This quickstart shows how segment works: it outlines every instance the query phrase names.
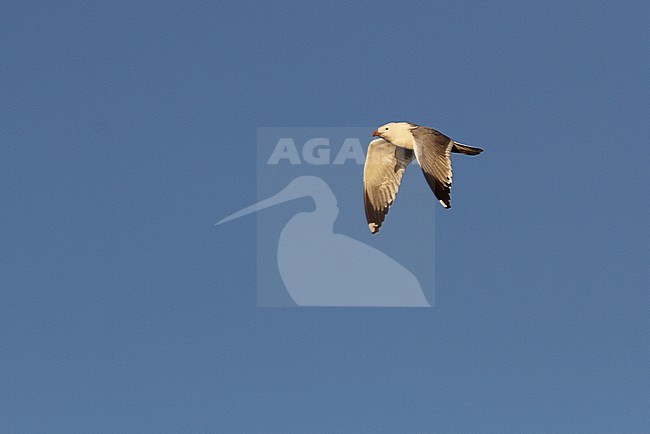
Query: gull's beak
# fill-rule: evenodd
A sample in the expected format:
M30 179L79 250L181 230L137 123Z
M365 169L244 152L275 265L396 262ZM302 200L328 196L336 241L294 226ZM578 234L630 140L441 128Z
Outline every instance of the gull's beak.
M372 132L371 136L373 137L378 136L376 137L381 137L381 133L379 131L375 131L373 132Z

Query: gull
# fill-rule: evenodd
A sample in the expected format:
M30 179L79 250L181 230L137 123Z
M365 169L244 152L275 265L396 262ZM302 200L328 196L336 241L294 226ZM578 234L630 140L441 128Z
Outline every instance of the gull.
M483 149L465 145L454 140L432 128L406 122L392 122L381 126L370 135L379 138L370 142L364 167L364 205L368 226L372 234L377 233L397 194L402 176L407 166L415 157L429 186L444 209L450 209L450 191L452 180L450 152L468 155L476 155L481 153Z

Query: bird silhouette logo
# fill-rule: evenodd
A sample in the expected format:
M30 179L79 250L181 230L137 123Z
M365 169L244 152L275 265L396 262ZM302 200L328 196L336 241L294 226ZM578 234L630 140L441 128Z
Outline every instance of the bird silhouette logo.
M281 231L277 248L277 262L279 273L289 295L298 306L352 306L385 307L426 307L430 306L416 277L405 267L378 249L348 236L334 232L334 224L339 212L336 197L329 185L319 176L300 176L293 179L284 189L272 196L237 212L219 221L219 225L288 201L304 197L311 197L316 207L313 211L297 213L289 220Z

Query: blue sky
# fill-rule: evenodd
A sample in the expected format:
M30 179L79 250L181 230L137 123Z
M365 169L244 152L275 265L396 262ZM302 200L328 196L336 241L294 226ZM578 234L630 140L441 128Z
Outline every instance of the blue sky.
M647 166L650 10L645 2L502 2L278 4L197 2L7 2L0 5L0 155L2 270L0 277L0 431L157 431L596 431L637 432L649 429L650 377ZM213 222L256 201L254 161L257 126L377 126L392 119L430 125L461 141L487 149L478 159L456 159L452 211L436 211L436 304L434 309L265 309L255 307L255 218L243 219L215 229ZM418 201L405 202L401 212L419 213Z

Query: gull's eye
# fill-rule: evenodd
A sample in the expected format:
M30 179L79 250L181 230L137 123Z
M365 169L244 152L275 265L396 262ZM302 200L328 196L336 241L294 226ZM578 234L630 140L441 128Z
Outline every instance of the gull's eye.
M385 130L388 130L390 128L386 127Z

